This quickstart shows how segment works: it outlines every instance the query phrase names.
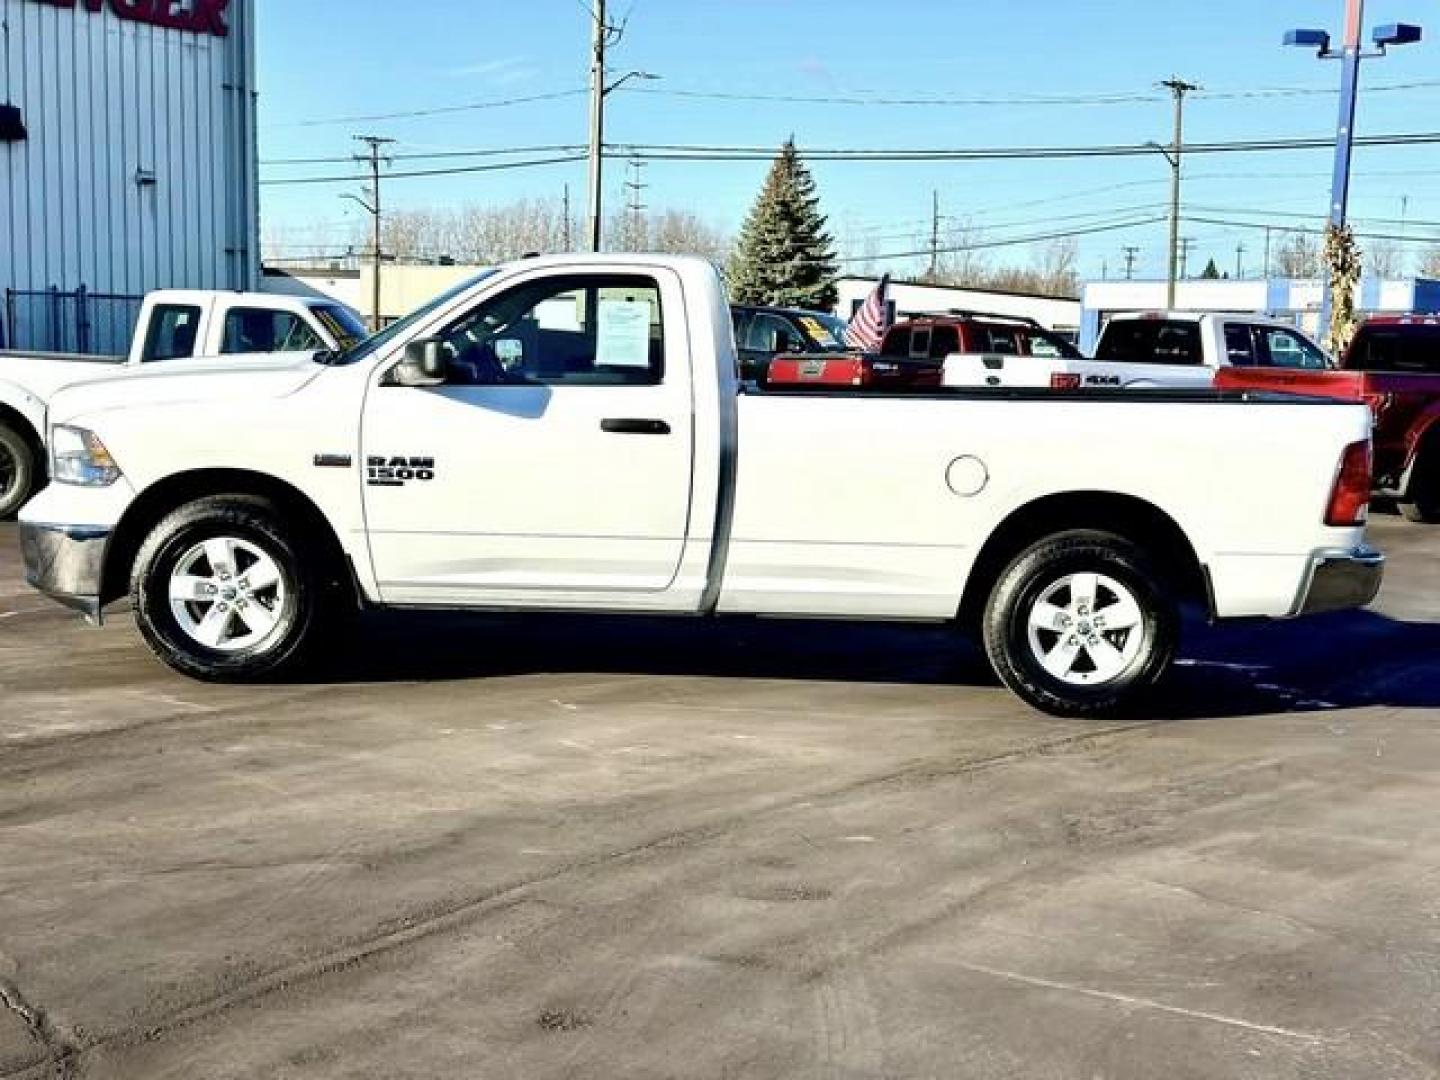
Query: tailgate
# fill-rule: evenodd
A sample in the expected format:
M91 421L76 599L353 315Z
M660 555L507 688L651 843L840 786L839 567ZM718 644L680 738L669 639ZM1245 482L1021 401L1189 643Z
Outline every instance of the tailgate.
M944 361L944 386L972 388L1050 388L1052 374L1065 366L1066 361L1060 358L1050 358L1001 354L964 353L948 355Z

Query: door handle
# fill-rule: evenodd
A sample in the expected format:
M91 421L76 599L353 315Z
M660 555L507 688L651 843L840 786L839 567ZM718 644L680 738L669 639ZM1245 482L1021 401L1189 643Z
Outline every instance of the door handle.
M609 433L645 435L668 435L672 431L668 422L654 419L616 418L601 419L600 427L602 431Z

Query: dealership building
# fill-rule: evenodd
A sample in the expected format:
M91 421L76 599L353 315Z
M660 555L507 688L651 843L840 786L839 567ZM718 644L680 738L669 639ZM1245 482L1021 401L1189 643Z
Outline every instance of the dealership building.
M0 344L11 348L123 352L142 294L163 287L251 289L259 280L253 0L0 0L0 235Z

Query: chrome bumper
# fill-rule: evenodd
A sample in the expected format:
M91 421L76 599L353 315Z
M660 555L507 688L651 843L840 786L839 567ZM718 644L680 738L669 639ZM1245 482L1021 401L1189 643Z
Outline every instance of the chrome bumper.
M1385 557L1374 549L1360 548L1352 551L1322 552L1315 557L1296 613L1300 615L1362 607L1370 603L1378 593L1383 577Z
M27 583L64 605L79 611L97 623L101 621L101 599L104 558L112 530L105 527L38 524L23 522L19 526Z

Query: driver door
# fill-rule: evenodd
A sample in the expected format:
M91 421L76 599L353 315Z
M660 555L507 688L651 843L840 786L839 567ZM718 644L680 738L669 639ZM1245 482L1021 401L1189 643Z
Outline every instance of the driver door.
M580 594L602 594L626 607L625 596L665 591L678 573L688 526L693 446L690 366L678 278L671 271L627 269L562 275L545 270L489 296L438 333L450 371L445 385L427 388L398 386L383 373L369 392L361 431L366 470L364 498L373 567L384 602L549 606Z

